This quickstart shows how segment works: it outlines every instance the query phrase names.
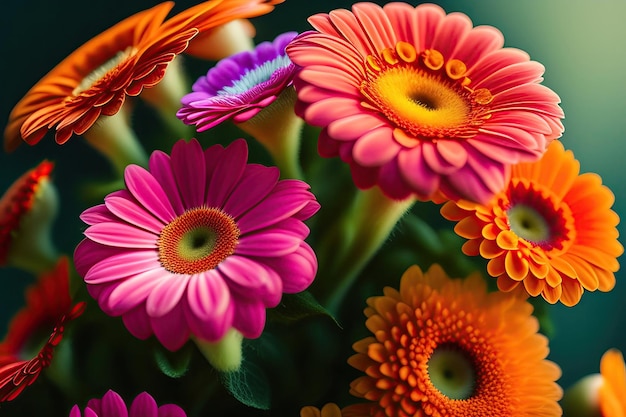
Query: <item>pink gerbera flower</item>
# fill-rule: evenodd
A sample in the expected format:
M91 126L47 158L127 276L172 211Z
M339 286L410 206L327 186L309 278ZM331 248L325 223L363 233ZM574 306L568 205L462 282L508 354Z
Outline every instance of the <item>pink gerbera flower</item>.
M327 157L339 156L349 164L356 186L365 189L378 184L387 196L400 200L413 194L421 199L431 199L438 191L450 198L484 202L505 186L510 164L537 160L543 153L548 143L562 134L562 112L557 94L541 84L544 67L522 51L503 47L503 36L496 28L485 26L473 27L469 18L461 13L446 14L438 5L425 4L414 7L406 3L394 2L381 7L372 3L356 3L350 11L342 9L312 16L309 21L317 31L307 32L296 38L287 48L287 55L301 68L294 81L298 96L296 111L310 124L323 127L318 144L320 155Z
M171 157L160 151L153 152L149 162L149 170L133 165L125 168L126 189L109 194L102 204L86 210L81 217L89 226L75 252L76 268L104 312L112 316L122 316L128 331L142 340L153 334L167 349L176 350L192 335L204 341L219 341L232 327L248 338L257 338L264 328L266 308L277 306L283 293L296 293L308 288L315 275L318 264L315 255L305 240L310 230L303 223L320 208L307 184L298 180L279 180L279 169L247 163L247 146L245 140L237 140L227 147L216 145L203 151L198 141L193 138L189 143L181 140L173 147Z
M155 400L150 394L143 392L135 397L129 409L120 395L110 389L101 399L90 399L82 415L78 405L74 405L70 412L69 417L169 417L185 417L187 416L183 409L174 404L166 404L158 406Z

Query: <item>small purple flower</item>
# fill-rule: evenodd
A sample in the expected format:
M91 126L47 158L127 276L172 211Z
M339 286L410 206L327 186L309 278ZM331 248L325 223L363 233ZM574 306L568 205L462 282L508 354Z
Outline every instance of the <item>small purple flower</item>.
M88 401L87 406L82 414L78 405L74 405L70 412L69 417L171 417L187 417L186 413L178 406L173 404L166 404L159 407L153 397L145 392L138 395L133 401L129 409L123 399L115 392L110 390L100 399L92 399Z
M298 33L288 32L277 36L274 41L261 43L252 51L245 51L219 61L205 76L199 78L192 86L193 91L182 98L182 107L176 114L187 125L195 125L199 133L230 119L237 123L241 123L250 119L277 99L281 92L291 85L296 68L285 53L286 46Z

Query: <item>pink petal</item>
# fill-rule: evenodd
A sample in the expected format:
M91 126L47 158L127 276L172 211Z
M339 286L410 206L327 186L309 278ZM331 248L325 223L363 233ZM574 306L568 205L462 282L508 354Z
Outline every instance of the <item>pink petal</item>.
M279 179L280 173L278 169L274 167L267 167L256 164L248 164L245 169L241 179L226 201L223 206L224 211L234 218L237 218L250 208L256 205L270 193L277 183Z
M415 29L418 33L414 42L418 51L431 48L439 26L446 16L445 11L438 5L426 3L428 4L421 4L415 8L416 20L414 23Z
M149 167L151 173L160 185L165 193L168 197L176 214L181 215L185 210L176 181L171 163L170 156L160 150L156 150L152 154L149 161Z
M158 417L158 409L157 404L153 397L146 392L142 392L134 399L131 405L130 410L130 417Z
M545 70L543 65L534 61L527 61L514 64L498 70L490 74L477 83L474 88L487 88L494 95L507 90L507 89L521 85L538 82L542 80L542 76Z
M353 154L354 161L366 167L379 166L384 165L396 156L402 147L393 137L392 129L388 125L380 128L372 130L356 140L353 150Z
M389 198L396 200L402 200L410 196L413 191L403 179L402 173L396 158L381 167L379 173L378 184L383 193ZM425 198L429 196L421 196Z
M263 262L277 272L282 279L283 283L283 293L295 293L303 291L312 283L317 271L317 261L315 253L308 244L302 243L298 250L286 256L275 258L264 259Z
M189 330L186 324L182 306L179 303L176 307L163 316L159 317L151 317L150 322L155 335L164 347L171 351L175 351L182 347L189 338Z
M149 212L144 209L144 207L138 204L127 190L121 190L122 192L106 196L104 202L109 211L119 218L130 224L141 228L152 233L159 234L165 225L161 221L157 219Z
M422 156L427 165L436 173L440 175L446 175L455 172L459 167L448 162L448 160L444 158L439 151L440 146L444 149L445 145L439 145L439 142L453 142L451 141L438 141L437 144L430 142L424 142L422 145ZM461 147L461 155L465 154L465 158L467 158L467 154Z
M430 196L439 188L440 178L426 163L422 156L422 151L420 147L416 147L401 152L398 157L398 163L402 177L407 183L418 195L425 196Z
M168 197L156 179L145 169L135 165L128 165L125 170L125 181L128 189L132 194L147 210L151 212L164 223L168 223L174 219L176 215Z
M272 307L278 304L282 293L282 281L275 271L256 261L242 256L235 255L231 255L217 267L218 271L225 277L230 288L242 297L249 299L262 300L267 307Z
M148 270L157 269L163 269L159 261L155 251L145 250L138 250L136 251L127 251L102 259L91 268L84 277L85 282L89 284L100 284L118 280L123 278L130 277Z
M373 52L379 52L386 48L394 46L398 41L396 34L395 29L390 22L382 7L371 3L355 3L352 8L352 12L358 21L358 25L354 25L356 30L365 34L369 48L363 52L367 55ZM364 37L363 34L359 34L360 37Z
M187 290L187 302L192 313L202 321L214 321L221 320L227 312L231 302L231 298L229 289L221 274L217 270L213 269L191 276Z
M528 54L521 50L513 48L503 48L484 55L479 59L473 67L468 68L467 76L472 80L473 88L478 88L483 79L502 68L521 62L526 62L530 59Z
M188 417L182 408L174 404L165 404L158 408L158 417Z
M206 205L210 207L222 207L224 203L239 181L245 169L248 156L247 142L241 138L232 142L224 151L215 166L213 175L208 185L208 192L206 198Z
M100 244L109 246L129 248L136 248L155 249L156 251L158 235L156 234L126 223L116 222L108 222L91 225L87 228L84 233L86 237Z
M150 320L145 311L145 307L141 305L136 307L122 316L124 324L131 334L140 340L144 340L151 336L153 332Z
M363 113L357 114L335 120L330 123L327 130L329 136L336 140L355 140L363 136L368 132L383 126L388 126L389 122L372 113Z
M233 327L243 334L244 337L250 339L257 338L262 334L266 319L266 311L264 306L260 301L237 300L235 307L235 312L233 320Z
M128 411L126 405L120 395L113 391L109 390L102 398L101 407L101 412L103 416L128 417Z
M205 202L206 184L206 174L205 159L203 153L203 149L197 140L193 139L188 142L181 139L175 143L172 149L171 156L171 165L178 189L182 198L183 204L186 208L193 208L203 206Z
M442 158L449 164L453 166L458 169L466 164L467 160L467 153L464 146L457 141L451 140L441 140L436 142L436 147L437 151Z
M479 26L472 29L465 37L462 42L458 45L453 54L451 54L450 59L457 59L463 62L469 70L474 66L482 56L502 48L504 44L504 38L501 32L497 29L491 26Z
M472 23L467 15L460 13L451 13L444 18L438 26L430 48L434 49L442 53L443 57L448 61L463 44L465 38L472 28Z
M81 277L85 277L89 269L94 265L102 260L111 256L126 252L126 250L121 248L106 246L99 244L88 239L83 239L77 246L74 253L74 262L76 270Z
M89 225L93 225L101 222L105 222L118 221L117 217L108 210L104 204L100 204L89 208L85 210L81 213L80 218L83 222Z
M187 290L190 276L186 274L173 274L167 279L161 280L148 296L146 300L146 313L152 318L156 318L161 317L169 313L176 307Z
M139 305L144 303L149 295L162 280L176 278L171 276L171 273L165 270L156 268L136 274L129 278L118 283L114 283L115 287L104 302L106 303L108 310L116 312L115 316L125 314L130 310Z
M329 98L312 103L305 109L303 116L306 121L311 125L324 127L333 121L342 118L358 114L362 114L364 111L358 99L342 97L329 96Z
M74 405L70 411L69 417L82 417L80 409L78 406L79 405Z
M299 246L302 240L298 237L290 234L270 230L266 231L247 234L241 237L237 245L235 253L239 255L245 255L263 257L277 257L286 255L295 251Z

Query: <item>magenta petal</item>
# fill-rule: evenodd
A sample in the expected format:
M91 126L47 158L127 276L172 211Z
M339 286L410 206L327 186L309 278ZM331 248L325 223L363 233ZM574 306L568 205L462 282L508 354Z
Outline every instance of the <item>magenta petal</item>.
M160 269L152 269L137 274L118 283L112 284L116 286L104 302L107 304L107 308L111 311L115 311L117 315L122 315L139 305L144 303L149 295L160 282L164 279L171 278L169 273Z
M208 193L206 199L207 206L212 207L222 207L224 203L239 181L245 169L248 156L247 142L241 138L232 142L224 151L220 159L217 163L211 181L208 185Z
M244 255L264 257L272 257L283 256L293 252L298 248L302 240L297 236L275 231L263 231L241 236L237 245L236 252L239 255Z
M83 211L80 216L80 219L84 222L89 225L93 225L101 222L105 222L118 221L117 217L108 210L104 204L100 204L89 208Z
M165 404L158 408L158 417L188 417L182 408L174 404Z
M243 256L232 255L225 260L218 266L218 270L227 278L227 282L229 286L240 295L248 299L262 299L267 307L274 306L279 302L282 292L282 281L275 271L261 263Z
M120 222L108 222L95 224L87 228L84 233L86 237L100 244L109 246L129 248L134 248L155 249L156 251L158 235L129 224Z
M100 415L93 409L89 407L87 407L84 411L84 417L100 417L101 415L100 413Z
M161 344L169 350L174 351L182 347L189 337L189 329L186 323L182 306L179 303L176 307L163 316L149 319L155 335Z
M99 284L118 280L127 277L152 269L163 269L154 251L125 251L101 260L97 263L89 270L84 278L85 282L89 284Z
M150 172L161 186L168 197L176 214L181 215L185 210L172 168L170 156L161 151L158 150L153 152L150 158L149 163Z
M415 192L422 196L430 196L439 188L440 178L426 163L423 158L421 148L415 146L415 148L401 152L398 158L398 162L403 178Z
M244 337L250 339L257 338L262 334L266 319L266 310L262 303L258 301L237 300L233 322L233 327L242 333Z
M156 179L145 169L135 165L130 165L125 168L124 178L128 189L137 200L149 211L159 218L163 222L168 223L176 217L176 214L167 195Z
M131 405L130 410L130 417L158 417L158 409L157 404L153 397L146 392L142 392L134 399Z
M158 284L149 295L146 301L146 313L152 318L161 317L171 312L179 303L186 291L191 276L184 274L172 274L164 270L163 273L169 275Z
M381 166L388 162L396 156L402 147L393 137L393 130L388 126L384 126L370 131L366 133L355 142L352 154L355 162L366 167L375 166Z
M213 269L202 273L191 276L187 290L187 302L192 313L198 317L201 321L208 321L223 317L231 302L231 298L229 289L221 274L217 270Z
M187 142L181 139L175 143L172 149L171 156L171 163L176 182L186 208L193 208L203 206L206 192L205 160L202 147L195 138Z
M74 405L70 411L69 417L81 417L81 413L80 409L78 405Z
M223 205L223 210L234 218L237 218L250 208L257 204L270 193L277 183L280 175L279 169L272 167L267 167L256 164L247 165L241 180Z
M396 200L402 200L409 197L413 191L407 185L402 176L402 174L396 158L381 167L379 174L379 179L378 181L380 188L387 197ZM430 196L419 196L422 198L427 198Z
M76 270L81 277L85 277L89 269L94 265L104 259L117 254L124 253L125 249L121 248L105 246L94 242L88 239L83 239L77 246L74 253L74 262Z
M153 334L153 331L150 320L145 311L145 306L141 305L136 307L122 316L124 324L132 335L141 340L145 340Z
M165 224L156 218L142 206L138 204L127 190L120 190L120 192L108 195L105 199L105 204L108 209L112 213L119 218L130 224L141 228L147 231L157 234L161 232Z
M102 398L101 406L102 416L128 417L128 410L123 400L120 395L110 389Z
M318 265L315 253L308 244L302 243L298 250L286 256L265 259L264 263L277 272L278 275L282 277L284 293L297 293L305 290L312 282L316 274Z

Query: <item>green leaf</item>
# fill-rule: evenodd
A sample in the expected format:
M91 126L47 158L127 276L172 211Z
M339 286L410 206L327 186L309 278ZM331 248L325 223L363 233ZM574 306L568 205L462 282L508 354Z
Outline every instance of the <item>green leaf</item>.
M170 352L159 346L155 347L154 352L154 359L159 369L167 376L171 378L179 378L186 374L188 370L192 355L192 351L187 344L186 346L175 352Z
M330 318L340 327L341 326L334 316L325 308L307 291L305 291L295 294L283 294L281 302L277 307L267 310L267 321L278 321L286 323L292 323L302 319L317 316L326 316Z
M239 401L247 406L263 410L267 410L270 408L271 396L269 380L259 366L248 360L244 360L239 370L231 372L225 372L220 374L223 386Z

